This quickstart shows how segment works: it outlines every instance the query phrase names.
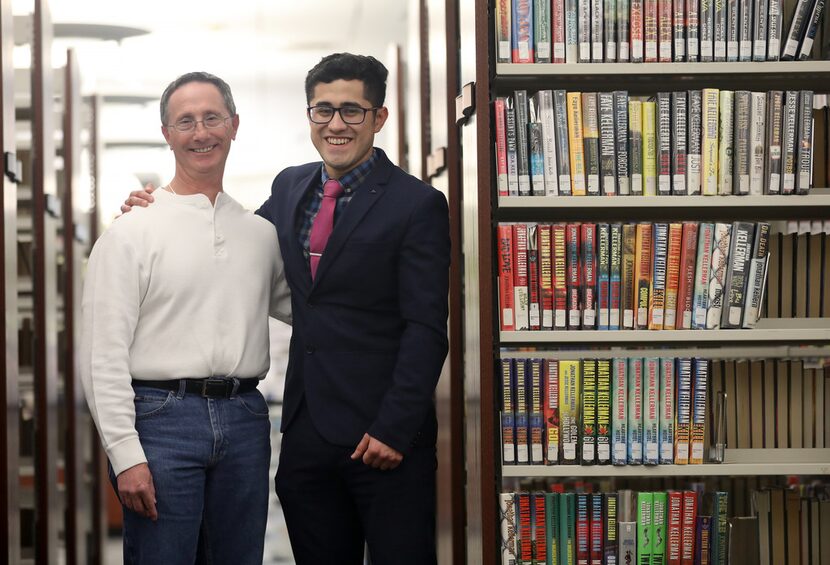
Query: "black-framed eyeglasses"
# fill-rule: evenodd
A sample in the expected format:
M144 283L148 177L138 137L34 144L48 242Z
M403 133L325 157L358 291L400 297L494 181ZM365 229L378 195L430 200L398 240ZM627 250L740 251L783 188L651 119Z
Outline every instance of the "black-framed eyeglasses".
M202 123L205 128L212 129L222 127L230 117L231 116L210 115L205 116L202 120L195 120L191 118L184 118L166 127L173 128L177 131L183 133L190 132L196 129L198 123Z
M350 106L336 107L325 105L310 106L307 109L308 116L310 121L317 124L328 124L334 117L335 113L339 113L342 121L347 124L352 125L357 125L365 122L366 113L370 111L378 111L379 107L364 108L359 106Z

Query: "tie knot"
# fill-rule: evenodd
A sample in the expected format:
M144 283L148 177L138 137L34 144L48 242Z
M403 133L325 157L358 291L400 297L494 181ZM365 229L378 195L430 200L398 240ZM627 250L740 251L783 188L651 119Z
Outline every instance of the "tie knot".
M343 194L344 190L342 184L338 180L330 179L325 182L323 189L324 189L324 197L334 198L338 198Z

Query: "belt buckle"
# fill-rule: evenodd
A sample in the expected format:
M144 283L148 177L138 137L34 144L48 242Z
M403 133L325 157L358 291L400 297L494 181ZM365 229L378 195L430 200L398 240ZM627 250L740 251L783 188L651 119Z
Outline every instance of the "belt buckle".
M228 389L229 385L232 385L232 382L226 379L218 378L208 378L203 380L201 394L203 397L210 398L222 397L226 398L229 396Z

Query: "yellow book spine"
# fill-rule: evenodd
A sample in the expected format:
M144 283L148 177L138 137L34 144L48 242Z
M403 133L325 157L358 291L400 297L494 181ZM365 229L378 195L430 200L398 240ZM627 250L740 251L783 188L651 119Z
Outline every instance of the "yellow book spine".
M569 154L571 169L571 177L572 195L577 196L586 196L585 163L583 141L581 93L577 92L567 92L567 116L569 140Z
M718 141L719 109L719 89L703 89L702 123L702 191L703 195L716 195L718 191L718 158L719 152Z
M581 376L580 361L568 361L564 360L559 362L560 408L561 438L563 453L562 463L577 463L577 459L580 430L580 400Z
M649 196L653 196L657 195L657 150L656 127L656 115L657 107L656 102L651 99L642 103L643 123L643 166L644 188L644 195Z

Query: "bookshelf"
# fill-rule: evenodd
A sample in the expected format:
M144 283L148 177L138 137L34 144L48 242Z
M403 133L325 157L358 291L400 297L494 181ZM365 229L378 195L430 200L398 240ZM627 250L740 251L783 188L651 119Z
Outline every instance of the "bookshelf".
M827 357L830 347L830 319L817 319L799 318L762 320L754 330L610 331L499 331L497 284L495 277L495 227L499 222L572 221L674 221L799 220L822 219L830 216L830 190L820 187L803 197L674 196L566 197L497 197L491 103L496 96L509 96L514 90L564 89L570 91L609 91L621 89L637 94L705 88L765 90L776 89L813 89L830 82L830 61L738 63L652 63L496 64L494 54L494 2L485 0L460 1L461 22L467 14L475 24L460 27L461 82L475 81L474 113L461 125L462 167L462 240L464 259L464 354L467 472L467 563L499 563L499 544L497 494L524 479L580 477L711 477L715 478L830 474L830 449L727 449L724 464L644 466L501 466L497 361L501 358L549 358L673 356L756 359L767 358L815 359Z

